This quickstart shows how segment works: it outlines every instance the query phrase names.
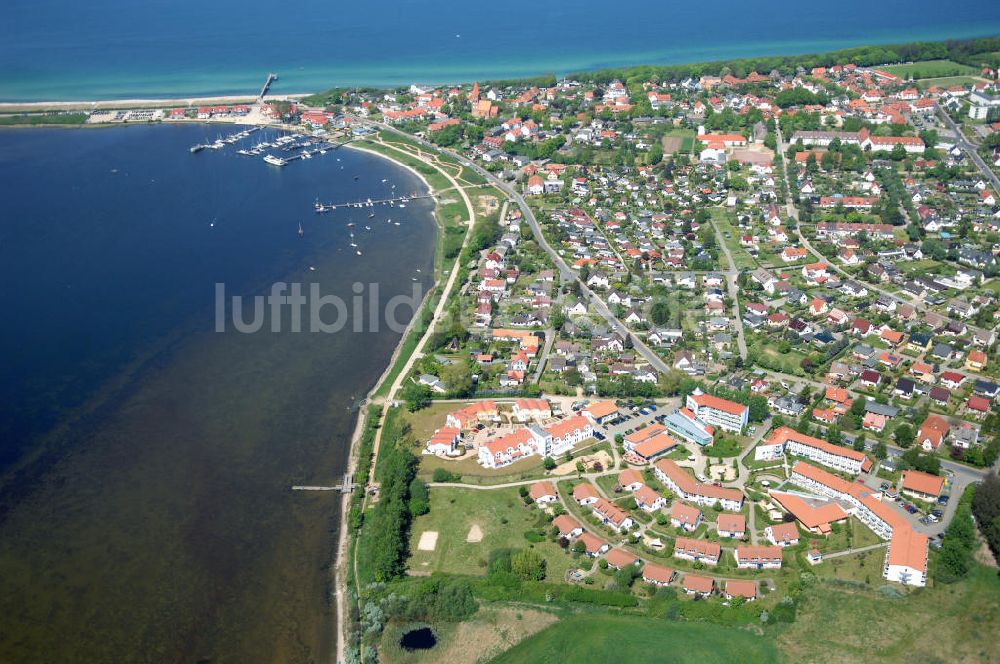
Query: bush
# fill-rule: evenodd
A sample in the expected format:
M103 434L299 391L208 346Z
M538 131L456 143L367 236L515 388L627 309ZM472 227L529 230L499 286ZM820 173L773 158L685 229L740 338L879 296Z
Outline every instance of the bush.
M453 473L443 468L435 468L432 478L435 483L456 482L460 480L461 476Z

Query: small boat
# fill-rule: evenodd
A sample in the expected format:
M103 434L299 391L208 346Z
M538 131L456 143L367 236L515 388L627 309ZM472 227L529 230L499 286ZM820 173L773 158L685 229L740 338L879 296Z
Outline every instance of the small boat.
M354 222L349 222L347 225L347 227L353 227L355 225Z
M301 223L299 223L298 228L298 233L299 237L303 237L305 233Z
M398 226L401 224L398 222L394 222L395 227L396 226Z
M352 242L350 245L353 248L357 248L358 246L357 244Z
M381 181L382 183L386 183L387 181L387 179L382 179Z
M354 180L357 181L359 180L359 176L354 176Z
M370 231L371 229L371 227L366 225L365 228L366 230Z
M310 271L314 271L317 269L313 266L310 266L309 269Z
M266 163L277 166L283 166L288 163L285 159L268 154L263 159Z
M404 208L407 206L403 203L400 203L399 208Z
M359 250L357 250L356 253L356 255L361 256L362 254L363 253Z
M374 212L373 212L368 215L369 220L370 219L375 217L375 216Z

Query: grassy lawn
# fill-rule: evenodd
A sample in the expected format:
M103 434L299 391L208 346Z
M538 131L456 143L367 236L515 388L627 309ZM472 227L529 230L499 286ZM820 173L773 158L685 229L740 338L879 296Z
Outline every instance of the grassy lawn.
M928 86L935 85L941 87L948 87L954 85L960 85L964 87L968 86L977 82L981 82L983 79L971 76L954 76L947 77L924 79L919 80L922 86Z
M490 469L484 468L477 462L476 457L470 456L457 461L446 459L433 455L421 455L418 473L424 480L429 480L436 468L443 468L453 473L460 474L464 483L488 485L541 477L544 471L542 467L543 459L535 454L523 460L499 469Z
M968 579L956 584L912 591L903 599L891 599L876 590L850 590L819 583L806 593L796 621L779 637L778 642L788 661L856 662L860 661L919 662L977 662L996 661L995 645L1000 636L1000 580L994 570L977 565ZM873 589L881 586L881 557L868 557Z
M712 216L722 236L722 240L731 252L736 269L742 269L744 268L755 269L759 267L756 261L740 246L739 241L741 232L734 227L731 223L729 213L725 210L718 208L712 208ZM729 233L729 238L724 237L726 233Z
M976 75L980 72L973 67L948 60L930 60L907 64L893 65L880 68L885 71L905 79L912 77L919 79L960 76L965 75Z
M788 353L781 354L777 349L770 345L765 345L759 348L761 356L765 358L766 366L771 367L784 373L799 375L803 374L800 364L802 360L807 356L801 352L792 348Z
M527 663L668 661L673 662L774 662L778 657L773 642L743 630L702 623L680 623L648 618L609 615L583 614L565 619L525 640L493 661L497 664Z
M543 518L543 512L535 506L524 506L516 488L488 490L458 489L437 487L430 490L431 506L430 512L415 519L411 527L410 556L407 566L411 574L428 574L432 572L444 572L456 574L485 575L490 550L503 547L524 548L532 546L548 561L548 580L561 581L567 568L575 567L572 557L555 543L548 541L532 544L522 536L524 532L539 526ZM421 551L417 549L421 534L426 531L438 532L435 550ZM482 541L475 544L465 541L474 525L482 531Z

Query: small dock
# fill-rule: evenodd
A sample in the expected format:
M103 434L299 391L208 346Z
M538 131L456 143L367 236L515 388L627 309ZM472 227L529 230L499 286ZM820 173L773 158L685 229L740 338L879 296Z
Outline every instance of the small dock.
M349 473L345 473L340 484L332 486L306 485L293 485L290 490L297 491L313 491L328 492L333 491L345 494L351 493L358 485L353 480L353 476Z
M262 88L258 97L259 100L263 100L264 97L267 93L272 83L278 79L278 75L274 73L269 73L267 78Z
M377 206L385 206L396 207L397 205L404 206L408 203L415 200L434 198L434 194L414 194L382 199L369 199L361 201L354 201L338 203L323 203L317 202L315 205L315 211L319 213L337 210L339 208L373 208Z

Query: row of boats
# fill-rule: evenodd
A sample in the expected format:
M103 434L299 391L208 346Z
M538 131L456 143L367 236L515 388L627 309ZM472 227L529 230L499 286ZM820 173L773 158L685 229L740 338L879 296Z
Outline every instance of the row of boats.
M224 137L219 136L214 142L203 144L195 144L189 148L191 153L196 153L206 149L216 150L221 149L227 145L231 145L248 137L261 127L254 126L228 136Z
M410 201L409 197L404 196L397 198L374 201L370 198L364 201L342 204L338 207L347 208L372 208L376 205L388 205L392 207L406 208L406 204ZM337 210L338 205L332 204L324 204L316 200L314 207L316 213L325 213ZM375 216L374 212L370 212L369 219Z

